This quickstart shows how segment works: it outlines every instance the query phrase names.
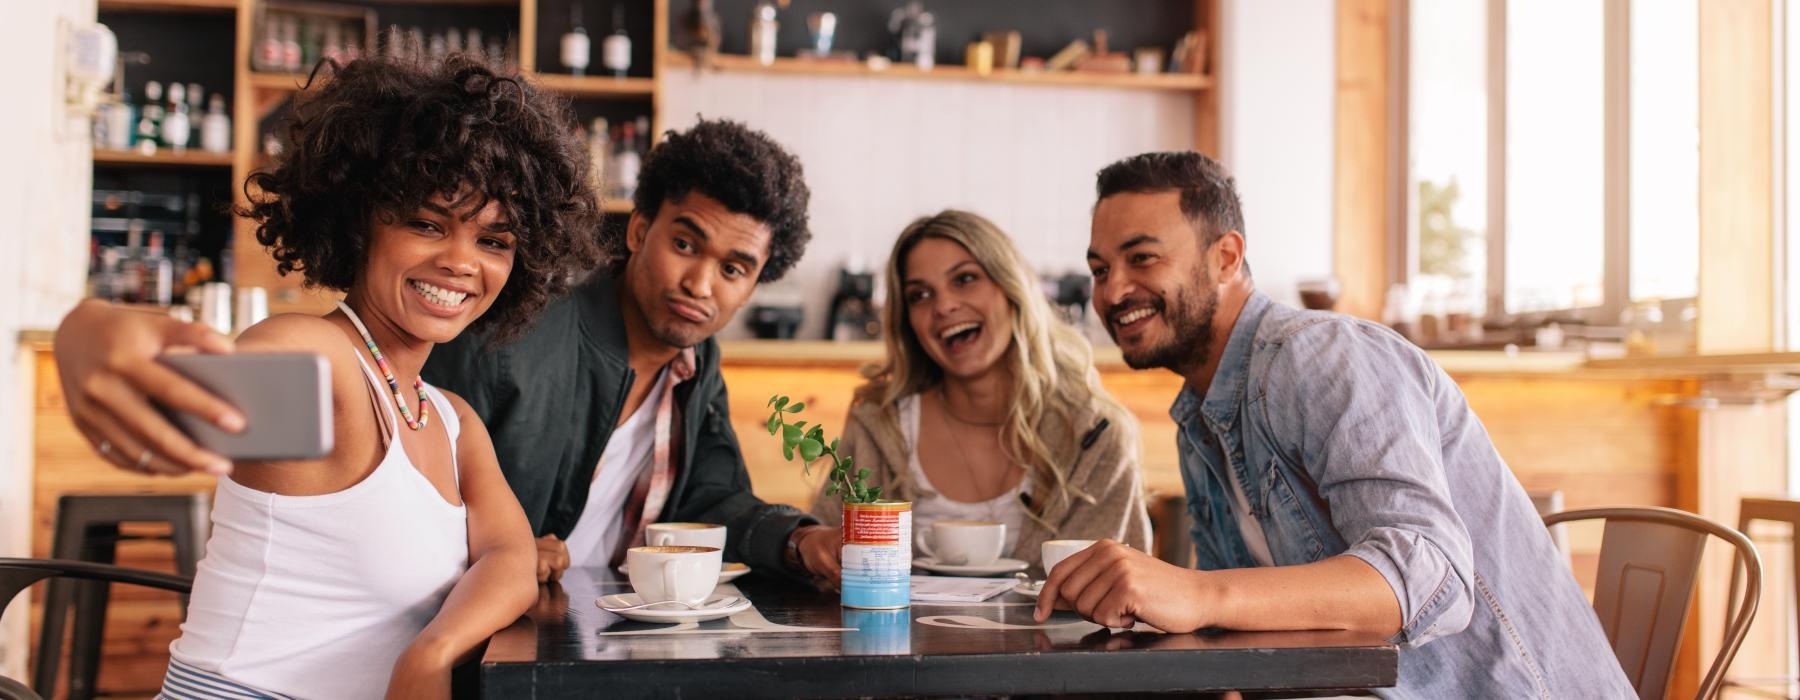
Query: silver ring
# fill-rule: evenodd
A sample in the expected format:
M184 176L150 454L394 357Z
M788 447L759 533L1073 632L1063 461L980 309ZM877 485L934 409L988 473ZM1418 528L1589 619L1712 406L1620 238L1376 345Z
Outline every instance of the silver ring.
M104 457L110 457L112 450L112 445L109 440L101 439L97 445L97 451Z
M136 464L136 470L141 471L145 471L152 458L152 454L151 450L146 449L139 458Z

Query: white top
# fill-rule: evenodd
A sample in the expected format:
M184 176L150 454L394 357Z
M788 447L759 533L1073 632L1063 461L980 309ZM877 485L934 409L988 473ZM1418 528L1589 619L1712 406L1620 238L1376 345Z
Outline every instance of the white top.
M1259 522L1251 513L1246 495L1235 470L1228 468L1226 470L1232 491L1234 500L1233 514L1242 534L1245 546L1258 565L1264 567L1273 566L1272 555L1264 532Z
M941 495L928 478L919 461L917 448L920 422L920 402L917 395L901 398L896 404L902 436L909 448L908 469L922 496L915 499L912 507L913 531L916 537L927 531L932 523L943 520L975 520L1000 522L1006 524L1006 542L1003 556L1012 556L1021 528L1027 517L1021 495L1030 489L1031 479L1029 469L1018 485L997 497L976 503L955 501Z
M599 459L584 508L566 543L572 567L605 567L610 565L620 536L623 508L640 475L651 463L654 443L655 415L670 373L665 368L660 373L645 402L612 432Z
M318 496L287 496L254 490L227 478L219 479L212 510L212 531L196 573L186 620L170 649L173 659L268 692L318 698L382 698L397 657L433 618L469 563L466 507L448 503L403 450L389 390L364 361L363 370L387 416L388 440L384 457L365 479L341 491ZM461 431L454 409L436 388L426 390L453 446Z

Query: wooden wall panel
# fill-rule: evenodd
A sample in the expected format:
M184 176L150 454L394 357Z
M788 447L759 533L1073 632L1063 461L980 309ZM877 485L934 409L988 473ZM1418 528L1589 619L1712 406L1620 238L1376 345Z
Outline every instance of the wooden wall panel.
M1389 229L1392 177L1390 171L1389 112L1393 87L1390 83L1390 19L1396 0L1337 0L1336 90L1333 267L1343 291L1336 310L1363 318L1378 319L1383 308L1386 289L1394 274L1388 269Z

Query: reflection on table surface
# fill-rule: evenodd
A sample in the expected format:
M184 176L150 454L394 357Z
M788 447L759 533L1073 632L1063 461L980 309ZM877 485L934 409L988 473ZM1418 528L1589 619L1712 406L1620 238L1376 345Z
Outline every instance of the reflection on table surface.
M545 587L538 606L527 619L494 637L483 663L838 657L870 656L1111 652L1134 650L1224 650L1337 649L1349 652L1392 650L1382 639L1345 632L1165 634L1141 623L1135 630L1110 630L1063 611L1041 624L1032 619L1034 599L1010 591L982 603L916 603L908 610L866 611L841 608L836 593L815 591L802 585L756 573L720 587L714 595L744 595L753 605L725 619L704 622L656 623L632 621L601 609L596 602L600 596L632 591L624 576L605 569L570 569L558 585Z

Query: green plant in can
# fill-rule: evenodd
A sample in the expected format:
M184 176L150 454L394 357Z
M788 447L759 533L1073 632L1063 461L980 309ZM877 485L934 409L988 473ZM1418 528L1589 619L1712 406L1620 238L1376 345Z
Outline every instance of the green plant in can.
M853 456L839 456L839 440L834 438L827 442L821 425L815 424L809 426L807 421L787 422L789 415L796 416L805 408L804 402L792 402L788 396L775 395L766 404L773 409L766 426L770 434L781 437L783 457L791 462L797 455L803 462L803 473L810 475L811 463L828 456L832 463L826 494L840 496L845 504L865 504L878 502L882 488L867 486L864 481L869 475L869 470L855 468Z

